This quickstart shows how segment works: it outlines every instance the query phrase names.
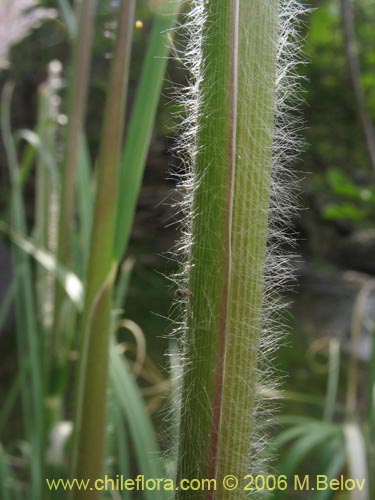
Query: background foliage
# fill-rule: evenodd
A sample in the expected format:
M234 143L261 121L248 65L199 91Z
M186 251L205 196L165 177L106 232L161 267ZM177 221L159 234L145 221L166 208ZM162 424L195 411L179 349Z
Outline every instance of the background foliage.
M375 244L374 218L375 198L374 174L369 163L356 114L355 103L349 82L343 44L343 34L339 0L318 0L310 3L314 10L306 17L304 50L307 63L299 68L306 79L303 83L303 102L305 148L293 168L301 180L302 192L300 200L302 211L293 229L297 232L298 252L303 258L297 263L299 282L292 307L293 319L287 318L290 328L287 344L279 352L276 363L285 374L286 397L282 402L285 429L294 428L289 434L278 433L275 444L281 451L280 471L314 472L314 461L308 459L316 456L317 472L329 469L333 475L349 470L345 464L348 445L356 434L346 432L344 424L356 422L365 436L371 431L368 413L370 402L368 395L370 356L358 357L358 394L354 418L347 410L347 384L352 373L348 369L353 359L350 339L353 334L353 320L360 314L372 327L362 327L364 343L371 338L374 319L370 312L374 299L373 291L369 291L365 301L360 294L373 277L375 266L373 255ZM146 368L138 378L159 436L164 435L168 424L163 418L169 386L165 353L168 348L167 335L174 312L170 310L173 291L164 277L175 270L174 261L164 257L178 236L178 224L174 224L172 203L183 166L173 155L170 146L174 139L175 113L179 106L172 99L171 82L182 84L187 76L177 59L169 62L148 157L145 176L128 253L135 259L125 304L126 317L137 323L143 331L147 346ZM46 66L53 59L61 60L66 71L69 57L69 36L64 24L55 20L49 20L11 50L9 69L0 73L0 86L9 80L15 81L14 100L11 117L13 130L35 127L37 116L37 88L46 78ZM108 73L113 47L113 13L103 0L98 3L98 11L87 119L87 135L91 158L97 155ZM374 124L375 120L375 4L370 0L355 0L355 29L366 107ZM143 58L154 14L145 1L137 2L137 19L142 19L143 29L135 30L130 75L127 118L131 112ZM5 396L19 369L15 363L16 344L10 318L1 336L1 394ZM8 450L20 435L21 421L17 405L2 431L1 441ZM5 212L9 203L10 184L2 142L0 149L0 209ZM6 244L1 242L1 301L5 296L11 273ZM25 189L26 220L29 227L33 222L33 207L36 189L34 176L29 176ZM134 343L129 333L123 333L129 359L133 359ZM313 421L293 420L295 414L313 416ZM149 387L162 385L162 390L153 394ZM324 447L318 437L324 435L329 444ZM178 51L184 40L177 39L174 45ZM299 441L308 434L313 436L308 442ZM341 349L339 355L335 349L336 339ZM294 448L288 446L295 436ZM53 0L44 4L55 7ZM62 92L63 104L66 91L64 86Z

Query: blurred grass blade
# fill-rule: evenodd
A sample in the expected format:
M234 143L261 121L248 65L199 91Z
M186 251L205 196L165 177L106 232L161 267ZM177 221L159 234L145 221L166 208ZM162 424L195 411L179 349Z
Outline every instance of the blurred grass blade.
M79 10L77 35L74 40L73 57L69 78L68 111L68 122L65 143L61 188L60 206L58 230L57 261L63 265L69 265L72 251L72 232L74 221L77 174L77 164L79 157L79 151L86 108L86 99L88 91L88 86L95 10L96 0L83 0L77 5ZM55 290L55 303L54 334L52 340L52 359L58 357L59 341L57 337L58 327L61 323L59 316L62 310L61 306L64 298L64 292L58 284Z
M135 259L129 256L121 265L118 280L115 291L114 303L114 307L115 311L121 311L124 305L126 295L127 295L130 279L133 268L135 264Z
M287 390L283 390L280 395L280 399L286 399L295 402L305 403L311 405L324 407L325 401L324 397L297 392ZM345 410L344 406L340 403L336 403L336 411L344 412Z
M92 169L89 150L86 140L83 138L80 145L78 167L77 191L78 211L80 226L80 239L81 251L80 253L82 261L80 272L80 275L85 276L86 270L86 264L88 260L88 256L92 223L94 199L94 189L92 177Z
M369 484L369 473L367 465L366 448L362 431L356 423L351 422L344 424L343 428L345 439L347 456L348 474L349 477L360 481L363 479L365 480L364 487L361 491L357 488L351 493L351 500L370 500Z
M97 479L101 475L103 462L106 406L106 395L108 375L108 360L109 338L111 326L112 290L113 282L108 280L114 266L113 249L116 226L116 215L119 191L119 175L124 123L125 107L135 5L135 0L123 0L119 11L117 39L112 65L99 153L96 196L86 280L84 308L81 328L80 353L72 462L73 477ZM101 289L103 293L97 305L98 311L93 308ZM83 493L73 492L73 498L77 499L82 498ZM95 314L95 321L90 321L90 314ZM98 494L92 494L92 498L98 498Z
M27 369L30 376L30 383L23 390L22 398L23 404L24 427L32 448L33 459L30 463L31 477L30 495L33 500L41 498L42 492L43 464L43 448L45 440L43 393L43 366L40 349L40 331L36 320L33 282L29 256L13 246L13 258L14 266L17 271L17 289L15 301L15 312L19 365L21 370ZM15 230L26 233L26 220L24 203L18 181L20 169L10 124L10 112L13 89L13 85L8 83L4 86L1 101L1 130L4 143L6 156L11 182L11 223Z
M332 424L327 425L323 422L315 421L315 422L297 425L284 430L278 434L272 442L272 446L276 448L276 449L280 448L290 441L297 438L305 436L311 434L322 432L333 432L338 428Z
M14 410L19 394L21 393L24 386L26 377L29 367L27 362L21 366L17 373L8 390L6 397L3 398L0 410L0 436L3 436L3 431L7 422L11 415Z
M318 421L312 417L307 416L295 415L285 415L277 417L277 423L280 423L285 425L304 424L304 423L308 424L308 423L320 425L321 423L322 422ZM323 425L332 425L326 423Z
M55 160L50 154L47 147L43 143L40 138L36 133L31 130L25 129L21 129L16 132L15 137L18 139L23 139L28 143L35 148L47 169L54 188L59 190L60 184L60 177ZM22 175L22 183L24 183L26 179Z
M0 333L2 332L4 324L6 321L10 312L12 304L14 300L16 293L16 281L14 277L9 285L5 295L0 306Z
M114 430L116 453L119 473L129 477L131 469L130 462L131 464L131 457L130 453L127 429L127 425L123 416L123 414L116 399L115 404L115 408L113 409L112 416L114 424ZM131 500L131 493L128 491L122 491L121 496L122 500Z
M340 364L340 342L336 339L331 339L329 343L329 366L328 379L325 403L324 408L324 420L331 421L333 420L336 405L338 386L339 386Z
M18 181L21 189L23 189L34 164L36 155L36 150L34 146L28 143L23 154L22 159L20 163L20 168L19 179Z
M73 10L68 0L58 0L58 2L63 18L69 34L70 39L73 40L76 36L77 31L77 27L76 18Z
M132 227L136 205L138 198L148 151L163 80L167 63L167 56L169 49L167 42L166 32L172 29L175 24L181 2L171 2L176 13L165 15L156 15L150 37L132 112L126 135L126 140L123 153L120 177L120 184L121 196L118 201L115 242L115 259L119 262L126 251Z
M17 480L13 472L11 467L9 465L6 453L1 443L0 444L0 491L2 500L23 500L23 498L19 492L18 487L16 483Z
M74 45L73 62L70 69L69 98L68 124L62 181L61 204L60 210L58 260L65 265L69 257L71 240L71 225L73 221L74 213L75 188L77 165L84 118L86 109L86 98L88 90L88 84L90 64L90 55L92 42L95 8L95 0L83 0L79 5L79 24L77 38Z
M12 498L9 489L11 477L10 476L10 468L6 462L6 458L4 450L0 443L0 486L1 498L4 500L11 500Z
M327 476L328 480L335 479L339 475L343 468L345 464L345 450L343 446L338 449L334 450L331 454L331 460L325 469L320 468L318 472ZM312 500L330 500L332 497L332 492L328 487L327 489L316 492L312 495Z
M317 426L317 428L313 431L307 428L304 436L297 440L293 444L283 456L280 462L279 473L291 477L297 470L299 464L305 459L306 459L310 452L323 443L324 443L336 436L340 433L340 428L337 426L323 426ZM279 500L285 497L288 491L277 491L274 499Z
M71 271L66 270L63 266L57 263L54 255L48 251L38 246L30 239L25 237L19 233L10 229L7 225L0 221L0 230L8 234L12 242L26 254L33 257L46 271L48 271L54 275L64 289L66 293L78 310L82 310L83 292L83 287L79 278Z
M114 342L111 342L110 351L110 375L115 394L122 413L126 419L129 430L130 438L134 446L138 468L145 477L152 478L165 477L165 472L150 418L147 413L144 403L141 397L134 377L127 365L125 360L117 350ZM150 500L167 500L169 497L167 492L161 491L146 491L143 492L143 498Z

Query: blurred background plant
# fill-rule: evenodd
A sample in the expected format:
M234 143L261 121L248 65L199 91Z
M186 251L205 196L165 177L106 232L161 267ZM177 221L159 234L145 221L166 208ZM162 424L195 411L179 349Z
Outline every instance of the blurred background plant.
M83 128L88 90L95 2L89 0L78 4L76 13L68 1L60 1L61 17L50 29L64 29L67 53L72 52L65 93L62 76L63 66L57 59L50 62L46 80L38 85L36 124L34 130L24 128L13 132L12 117L14 83L7 81L3 87L1 125L6 163L9 170L10 195L6 200L6 215L0 227L11 243L11 258L14 271L4 297L1 316L5 320L13 303L17 346L17 376L11 381L1 413L2 431L11 426L14 411L22 417L16 423L15 438L2 447L2 497L7 498L42 498L46 490L44 477L65 477L69 473L74 476L98 478L103 468L112 474L135 467L149 477L162 477L165 473L149 415L136 384L136 376L149 383L151 407L159 406L157 400L167 390L160 370L146 358L144 333L134 322L121 318L132 261L128 259L116 272L126 248L136 202L167 60L168 40L178 12L178 2L167 12L164 5L148 7L145 2L137 14L146 15L151 30L127 126L127 140L122 154L122 142L128 69L134 23L142 29L143 22L135 23L133 2L121 2L121 16L118 20L119 5L99 5L97 22L104 23L106 38L117 39L117 49L113 52L112 42L105 53L112 70L111 84L103 87L107 109L101 140L93 152L101 158L98 168L94 169ZM134 336L135 342L112 340L109 383L107 384L108 335L112 327L110 294L114 296L118 311L113 317L113 328L126 330ZM118 273L114 294L109 287L107 310L100 310L100 323L89 320L97 305L95 297L107 285L109 271L113 281ZM95 357L91 353L93 344L90 340L99 324L103 343ZM119 205L114 191L120 184L119 192L127 201L126 211ZM72 449L68 451L67 442L72 430L72 418L76 431ZM77 334L77 316L83 309L82 335ZM82 441L87 429L91 452L86 453ZM48 13L47 9L27 10L30 17ZM124 352L134 360L134 370L129 369ZM126 176L119 177L119 167L125 162ZM98 242L95 235L97 230L108 248ZM27 193L27 186L35 182L32 196ZM130 465L129 442L133 442L132 460ZM115 247L115 234L123 236ZM72 496L79 499L82 493L76 490ZM152 497L163 498L164 492L158 492ZM77 356L80 360L80 370L75 367ZM67 493L50 493L54 498ZM9 28L17 27L18 17ZM86 408L93 400L94 410ZM101 247L105 252L96 254ZM109 402L107 411L107 385Z
M28 35L30 31L38 25L42 21L46 19L51 19L56 17L57 13L55 9L39 7L36 8L38 0L21 0L14 2L8 0L4 0L0 7L0 21L1 25L0 36L1 49L0 56L0 69L8 68L9 64L8 56L12 46L21 41Z
M14 0L0 5L0 24L16 14L22 16L5 25L23 27L17 31L1 30L0 66L2 142L0 150L1 261L0 312L1 333L0 498L42 499L43 477L64 477L67 473L67 443L71 430L77 351L76 335L69 342L57 398L51 398L48 341L52 318L54 280L58 278L68 296L71 310L63 317L72 321L82 307L82 295L94 198L101 125L115 38L118 3L97 2L85 132L77 165L75 216L71 225L72 255L68 266L56 264L57 215L65 134L70 119L67 105L68 77L75 37L76 16L68 0L33 2ZM285 375L284 393L271 395L280 399L282 410L273 445L280 455L274 466L281 473L367 476L371 486L364 498L374 498L375 455L375 356L373 347L375 299L373 282L375 238L374 221L375 195L374 178L348 68L340 0L319 0L306 20L305 54L309 63L300 69L307 81L303 84L306 148L295 167L302 184L301 206L305 208L295 226L302 258L296 264L299 282L297 293L284 298L292 301L287 340L277 355L276 363ZM183 85L187 76L177 57L168 62L167 77L161 90L168 46L178 55L184 44L183 37L169 40L173 18L155 10L155 2L139 0L136 8L129 78L123 163L135 167L129 178L120 180L123 216L117 221L116 259L122 262L116 281L115 300L117 334L111 348L105 472L130 476L140 472L151 477L166 476L169 463L161 454L173 439L167 410L171 383L167 373L168 332L176 311L170 311L173 291L163 276L175 273L175 258L161 258L172 246L180 231L171 206L179 194L175 188L185 168L170 152L178 104L173 100L170 81ZM375 4L370 0L354 0L354 29L364 106L372 124L375 119ZM332 492L294 492L295 498L333 498ZM361 498L336 492L335 499ZM144 498L159 498L156 492L143 493ZM65 498L64 492L54 493L50 498ZM129 493L121 492L121 498L128 499Z

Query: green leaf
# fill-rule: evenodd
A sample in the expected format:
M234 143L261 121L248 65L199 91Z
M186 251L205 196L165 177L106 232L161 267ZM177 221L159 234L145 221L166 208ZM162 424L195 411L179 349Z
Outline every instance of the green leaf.
M317 447L322 444L326 445L327 441L332 439L340 434L341 430L339 426L327 426L323 425L318 427L312 433L311 429L307 429L308 433L296 441L281 458L279 470L281 474L285 474L288 478L294 473L296 473L298 465ZM276 491L275 499L279 500L285 497L286 491Z
M339 220L362 221L366 216L366 211L357 207L353 204L349 203L343 204L333 204L325 207L322 213L324 218L328 220Z
M111 383L113 387L115 396L117 400L122 413L126 420L129 430L129 435L135 449L137 464L142 474L149 478L165 477L165 471L153 428L150 418L147 413L144 403L140 395L135 379L128 366L126 361L117 350L114 342L112 341L110 347L110 369ZM146 491L143 492L143 497L148 500L167 500L169 497L168 492L160 491Z
M72 302L76 306L78 310L82 310L83 296L83 286L81 281L73 272L66 269L61 264L57 263L54 255L36 244L30 239L15 231L10 229L8 225L2 221L0 221L0 230L6 234L8 234L12 242L27 255L31 256L47 271L51 272L58 280Z
M177 2L170 2L174 8L174 14L158 16L155 18L146 54L131 116L127 131L120 175L120 185L121 195L118 200L115 242L114 252L116 260L120 260L126 251L132 227L138 197L140 189L156 113L167 62L168 46L168 39L166 35L175 24L181 1Z
M321 474L325 474L328 479L332 479L336 478L343 468L345 464L345 451L344 446L335 446L335 442L333 440L333 446L330 446L330 442L326 444L325 449L328 449L330 453L330 459L327 465L323 468L320 467L319 472ZM329 500L332 496L332 490L328 489L313 493L312 500ZM321 463L319 459L319 464Z
M356 199L360 198L360 191L359 189L344 172L338 169L332 168L327 171L327 179L330 186L334 193L338 195L342 195L347 197Z
M50 154L48 150L42 142L39 137L34 131L26 129L21 129L16 132L16 137L24 140L33 147L38 153L43 161L43 165L46 166L52 182L52 184L55 189L59 189L60 185L60 178L56 163L54 159ZM21 178L20 180L22 185L25 183L28 173L29 172L21 172Z
M58 0L58 3L63 17L68 30L69 36L73 41L75 37L77 32L77 24L75 15L73 10L68 0Z
M93 175L88 146L84 136L80 142L80 147L78 160L77 179L77 203L79 220L81 252L80 253L82 261L82 276L85 276L88 257L94 205L94 196Z

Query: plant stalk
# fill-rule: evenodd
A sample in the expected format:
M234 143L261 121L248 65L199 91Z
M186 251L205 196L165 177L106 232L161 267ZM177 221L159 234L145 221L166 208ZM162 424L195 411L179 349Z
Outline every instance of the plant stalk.
M76 191L76 178L78 157L86 109L89 75L96 0L81 0L78 17L78 31L74 41L73 59L70 74L68 101L68 123L66 137L66 145L64 153L58 231L57 260L61 265L69 267L71 255L72 235L72 227L74 223L74 218ZM52 343L52 359L59 362L60 357L57 352L62 349L59 341L63 310L62 306L65 296L63 288L57 283L55 292L54 323Z
M249 454L253 434L259 336L263 326L262 315L272 160L273 132L274 124L278 27L278 0L210 0L202 3L204 10L203 16L198 118L193 173L192 239L188 264L188 286L191 293L186 312L186 335L183 355L187 364L183 382L178 467L178 478L217 478L217 492L177 492L176 499L228 499L228 492L222 489L222 478L229 473L241 478L252 471ZM233 499L244 498L244 491L230 492Z
M113 245L115 230L120 162L124 123L126 96L135 4L134 0L122 0L116 46L113 60L98 162L98 178L88 266L87 270L85 299L83 315L78 381L77 400L72 462L73 477L96 479L100 477L103 465L107 383L108 377L109 336L111 327L112 288L116 266L113 256ZM76 491L73 496L74 500L89 497L84 492ZM89 499L98 499L99 492L90 492Z

